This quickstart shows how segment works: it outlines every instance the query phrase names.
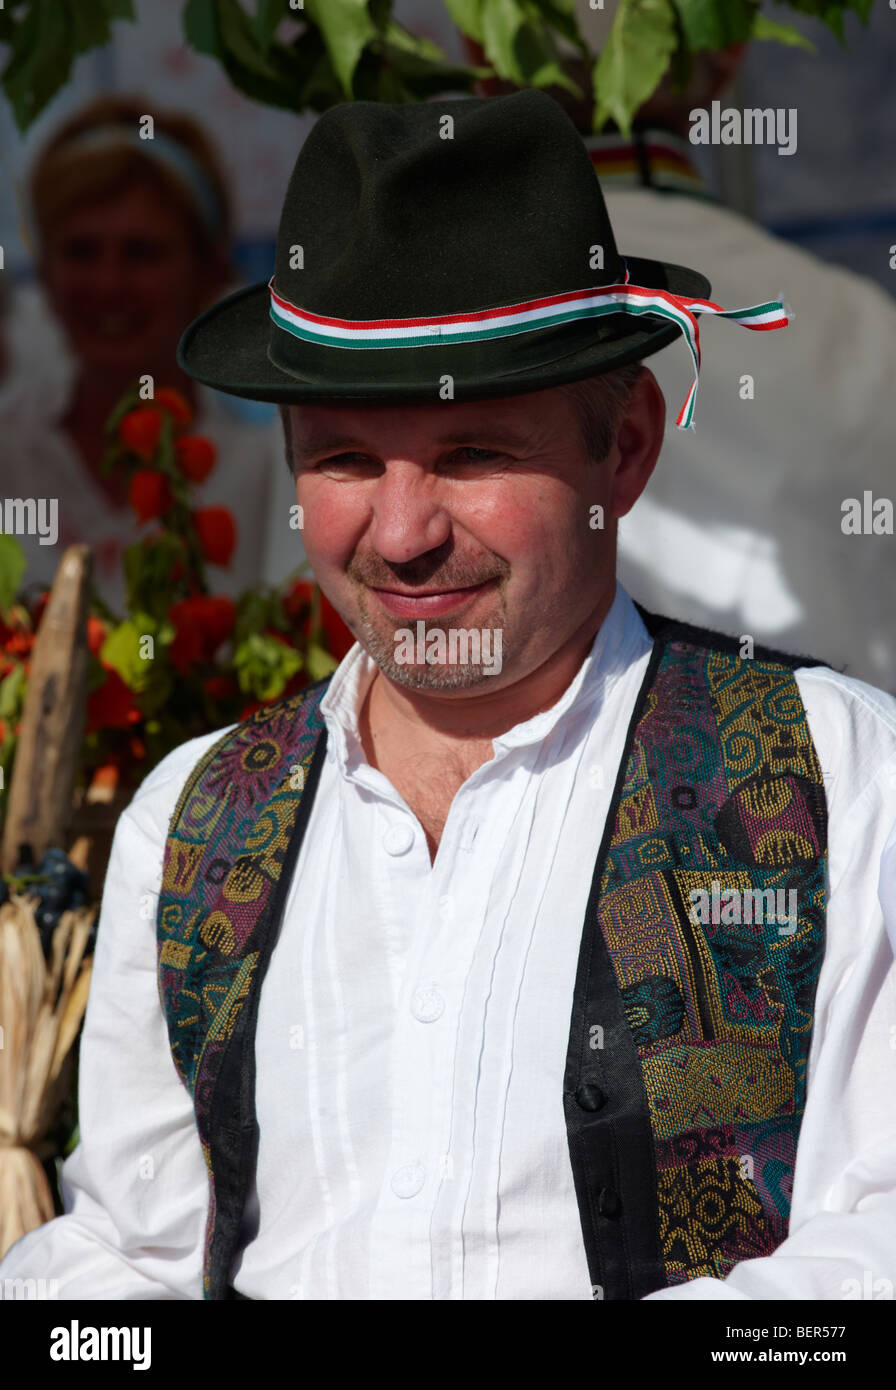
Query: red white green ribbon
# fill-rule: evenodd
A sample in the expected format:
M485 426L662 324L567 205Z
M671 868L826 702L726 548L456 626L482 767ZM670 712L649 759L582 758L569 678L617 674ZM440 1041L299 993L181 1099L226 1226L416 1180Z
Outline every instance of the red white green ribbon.
M694 379L676 422L678 428L692 429L701 359L697 314L714 314L756 331L768 331L786 327L793 315L779 299L746 308L727 311L714 302L630 284L627 267L625 283L557 294L507 306L466 313L414 318L352 321L319 315L294 305L277 293L270 282L271 318L281 328L311 343L352 349L403 348L484 341L588 318L618 313L659 316L677 325L686 341L694 363Z

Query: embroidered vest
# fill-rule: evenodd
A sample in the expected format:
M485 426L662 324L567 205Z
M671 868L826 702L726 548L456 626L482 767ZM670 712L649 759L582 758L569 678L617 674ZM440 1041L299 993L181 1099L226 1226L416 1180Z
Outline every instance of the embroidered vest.
M793 1169L804 1106L815 993L824 950L826 810L822 777L792 667L816 663L764 651L745 661L732 640L641 612L655 643L633 716L593 876L579 951L563 1095L571 1163L594 1297L625 1300L701 1276L723 1278L739 1261L770 1254L787 1236ZM204 1297L226 1299L256 1153L254 1042L259 996L319 778L327 739L319 708L328 680L251 715L212 747L188 776L169 825L157 922L159 988L175 1065L194 1102L198 1133L210 1177L204 1261Z

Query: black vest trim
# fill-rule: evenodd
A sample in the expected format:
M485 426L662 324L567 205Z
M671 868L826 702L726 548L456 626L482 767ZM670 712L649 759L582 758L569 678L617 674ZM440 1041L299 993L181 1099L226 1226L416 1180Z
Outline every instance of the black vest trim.
M259 951L256 985L240 1013L221 1066L210 1123L209 1145L216 1183L216 1200L220 1215L212 1245L209 1274L209 1299L227 1299L232 1264L238 1252L243 1214L257 1159L258 1131L255 1103L256 1072L255 1047L257 1016L263 980L279 933L296 862L311 814L326 751L327 733L325 725L319 736L280 873L270 899L253 932L249 948Z
M666 643L676 641L729 653L739 656L742 638L727 633L687 623L651 612L634 600L635 607L651 638ZM791 669L806 667L810 668L829 664L819 659L788 652L755 642L752 660L759 662L767 662L781 665Z
M659 1222L653 1137L641 1066L598 920L597 908L602 878L633 742L663 652L663 642L656 641L631 719L597 859L585 915L574 994L564 1090L564 1105L573 1175L593 1293L596 1299L638 1299L666 1284L658 1231ZM603 1028L601 1048L590 1047L593 1025ZM620 1162L620 1153L627 1155L624 1167Z

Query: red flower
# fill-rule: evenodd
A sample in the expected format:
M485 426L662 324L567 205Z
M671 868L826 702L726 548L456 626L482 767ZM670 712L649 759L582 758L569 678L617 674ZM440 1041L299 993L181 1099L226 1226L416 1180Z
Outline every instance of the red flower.
M307 687L308 683L308 677L302 670L294 674L288 681L282 694L278 699L285 699Z
M226 701L231 699L237 694L239 689L237 681L231 676L220 675L209 677L204 683L205 690L212 699L218 701Z
M162 425L162 411L154 405L137 407L123 416L118 427L118 436L121 443L128 449L146 462L151 461L158 446Z
M34 642L34 634L22 628L12 630L10 635L4 643L6 653L13 656L23 658L29 654Z
M310 608L314 586L308 581L298 580L284 596L283 603L284 614L290 622L297 624L304 614L307 618Z
M229 564L236 545L237 535L236 524L228 508L220 506L213 506L197 510L193 515L203 555L208 562L224 567Z
M131 478L129 490L129 502L141 522L145 522L161 516L170 508L173 499L168 479L162 474L154 470L138 469Z
M200 600L203 605L203 621L209 638L210 648L212 652L232 634L236 617L236 608L232 600L225 596L208 596Z
M117 671L106 667L107 675L104 684L88 696L87 705L87 728L88 732L106 728L126 728L141 721L143 716L140 710L135 706L133 693L127 686Z
M193 665L210 660L214 652L230 635L234 627L236 612L234 602L225 596L208 596L200 595L174 603L169 610L169 616L177 632L169 650L169 657L176 670L183 674Z
M204 436L198 435L187 435L176 442L177 462L184 476L193 483L202 484L215 467L217 451L213 442Z
M167 411L171 416L173 421L175 434L180 433L193 422L193 410L189 402L183 394L174 388L164 387L155 391L154 404L157 408Z
M102 621L95 616L90 615L87 622L87 639L90 652L98 657L106 637L106 628Z
M335 659L341 661L353 645L356 639L328 599L321 593L320 619L325 648ZM291 623L301 626L302 634L307 637L310 623L310 611L314 587L310 582L298 579L284 597L283 604L284 614Z
M321 595L321 623L325 640L326 651L337 660L341 661L355 643L356 639L336 610L326 597Z

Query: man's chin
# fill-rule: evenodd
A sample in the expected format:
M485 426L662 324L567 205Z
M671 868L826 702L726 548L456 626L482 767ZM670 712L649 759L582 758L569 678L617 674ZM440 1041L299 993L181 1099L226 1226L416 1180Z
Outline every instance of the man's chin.
M365 623L357 638L384 676L405 688L421 692L430 691L470 690L494 684L502 669L503 647L502 632L498 629L498 636L490 629L480 631L480 641L489 643L487 650L480 652L477 660L465 660L468 653L455 652L452 661L450 649L445 653L445 659L427 658L427 647L431 647L434 634L442 634L447 648L449 638L440 628L429 627L422 645L416 638L402 642L392 633L386 634L372 631Z

